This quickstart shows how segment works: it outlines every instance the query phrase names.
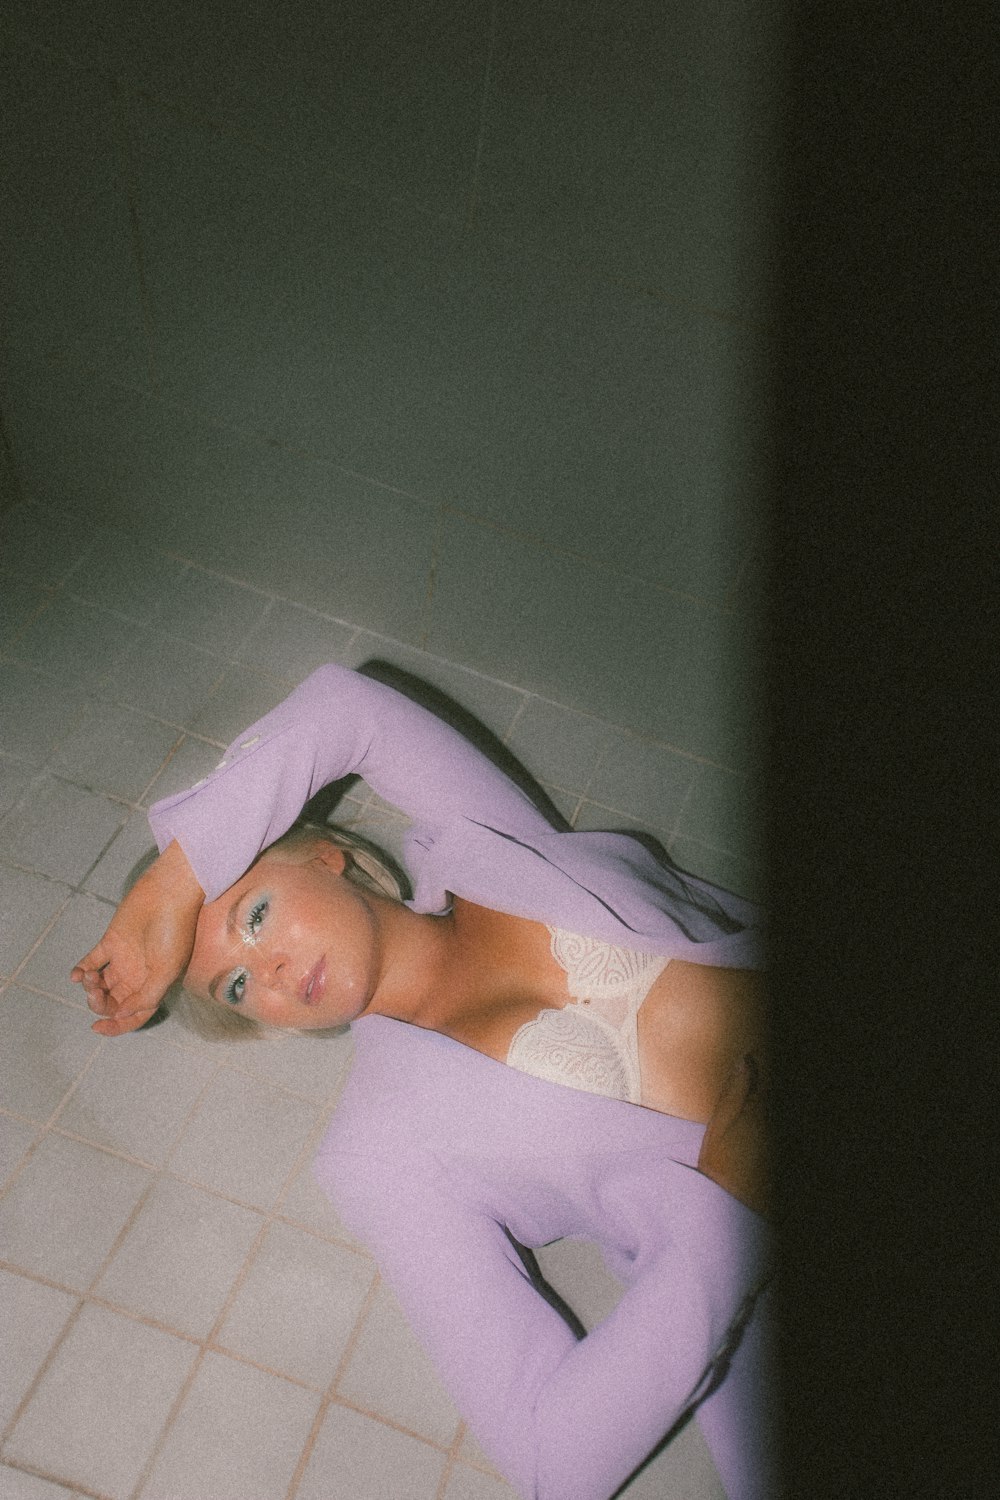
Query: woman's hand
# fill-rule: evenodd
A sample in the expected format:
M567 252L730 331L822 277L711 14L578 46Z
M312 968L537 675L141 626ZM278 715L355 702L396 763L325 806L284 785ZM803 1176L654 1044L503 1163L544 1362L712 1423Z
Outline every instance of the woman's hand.
M102 1035L115 1036L137 1029L150 1019L170 985L183 973L190 959L204 893L179 845L174 841L138 880L120 904L102 938L72 969L70 979L83 985L89 1008L101 1017L91 1028Z
M770 1155L766 1112L758 1066L754 1058L748 1054L737 1065L729 1076L704 1135L698 1161L698 1169L755 1212L768 1217L771 1209Z

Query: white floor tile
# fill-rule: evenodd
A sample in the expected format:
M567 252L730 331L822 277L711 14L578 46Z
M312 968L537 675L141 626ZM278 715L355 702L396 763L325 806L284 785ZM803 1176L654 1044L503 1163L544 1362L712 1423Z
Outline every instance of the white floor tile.
M4 753L0 753L0 820L13 809L25 793L34 773L32 766L12 758ZM4 686L2 665L0 665L0 692ZM0 730L0 743L4 737Z
M261 678L249 668L229 666L221 681L201 708L189 721L192 731L207 738L228 744L246 728L269 712L286 695L279 686Z
M445 1462L444 1455L416 1440L353 1411L333 1404L327 1412L295 1500L411 1500L434 1500Z
M574 824L575 817L582 800L579 794L574 792L569 792L548 782L542 781L538 784L557 812L571 828ZM543 809L547 816L551 817L551 810Z
M320 1234L356 1246L357 1242L343 1226L333 1205L317 1184L313 1175L313 1159L311 1155L297 1173L281 1204L280 1215Z
M613 831L644 834L655 839L665 851L668 847L671 839L671 828L658 825L650 818L638 818L585 798L579 804L574 821L574 828L579 831Z
M569 1305L588 1329L592 1329L615 1309L624 1289L607 1270L598 1247L591 1243L566 1239L540 1249L535 1254L544 1276Z
M170 1161L171 1171L256 1207L271 1208L291 1171L316 1119L314 1107L253 1079L224 1069L212 1082Z
M117 906L133 876L133 871L138 862L151 851L155 853L155 844L145 813L134 811L85 881L86 890Z
M113 578L113 600L116 611L140 621L150 622L170 613L178 584L185 571L184 565L136 541L125 533L110 527L100 527L90 544L83 562L72 574L66 585L67 592L95 604L106 603L108 598L109 578Z
M59 1127L102 1146L117 1150L153 1165L160 1165L214 1070L213 1064L202 1056L173 1046L163 1040L163 1027L147 1033L131 1033L109 1041L86 1074L59 1118Z
M609 738L603 759L587 790L588 797L597 803L617 809L651 828L673 829L700 768L695 762L647 739L615 731Z
M0 553L0 651L16 653L16 643L39 613L49 606L50 599L49 591L38 585L20 579L9 574L4 566L2 550Z
M706 765L701 767L676 826L678 834L689 837L749 861L760 858L763 827L763 790L760 777L749 778Z
M89 704L80 721L60 747L52 763L52 770L95 791L103 791L134 801L158 772L179 736L177 730L121 706Z
M76 1491L29 1473L15 1469L6 1465L0 1465L0 1493L4 1500L76 1500Z
M41 1123L48 1119L93 1054L101 1045L101 1039L87 1029L78 1012L44 996L31 993L11 985L0 999L0 1027L4 1040L0 1055L0 1097L6 1107Z
M472 1465L486 1470L495 1477L499 1478L500 1476L482 1450L475 1436L467 1426L463 1433L458 1452L459 1457L466 1460Z
M12 663L0 663L0 700L4 705L4 712L0 719L0 750L39 766L71 729L85 704L81 691L41 677L35 672Z
M72 896L52 928L22 971L20 978L27 984L69 1001L79 1007L86 1008L86 998L82 986L71 982L69 976L72 968L102 936L114 914L114 908L106 901L90 895L77 894Z
M0 1324L4 1331L4 1356L0 1364L0 1431L6 1426L75 1307L78 1300L70 1294L0 1269ZM5 1494L0 1484L0 1494Z
M169 607L160 613L159 628L169 635L209 649L223 657L232 657L246 634L262 617L269 601L266 595L190 566L177 581L172 590Z
M41 876L14 869L4 869L0 874L0 973L12 973L52 917L70 894L69 887Z
M9 1116L0 1114L0 1189L4 1186L37 1134L36 1128Z
M224 662L182 641L171 640L156 631L142 629L134 632L128 649L108 677L102 689L102 696L175 724L185 725L202 707L225 670Z
M693 1421L688 1423L672 1441L621 1493L621 1500L663 1500L664 1496L691 1496L701 1500L726 1500L725 1494L697 1423Z
M412 1333L391 1293L383 1284L372 1303L345 1372L338 1383L338 1395L431 1440L448 1446L455 1436L460 1418L429 1360Z
M165 768L145 790L142 799L142 805L148 807L158 801L182 791L186 791L205 778L216 768L223 754L219 746L188 735ZM148 842L153 843L147 820L146 829Z
M13 1264L81 1290L89 1285L149 1181L148 1171L71 1140L51 1134L44 1138L0 1204L0 1257Z
M767 901L767 885L765 873L759 867L725 851L709 846L683 835L675 835L669 842L669 854L679 867L725 889L762 903Z
M19 637L16 649L17 659L66 685L88 690L96 686L123 653L129 642L133 626L123 617L60 593L55 596L49 608L42 612Z
M141 1494L141 1500L191 1500L201 1496L221 1500L283 1500L321 1398L286 1381L211 1352L205 1358Z
M585 791L612 733L610 726L599 720L538 698L531 698L504 741L532 775L569 791L580 793Z
M278 1222L270 1227L217 1338L218 1344L271 1369L325 1389L333 1377L375 1275L374 1264L347 1249L328 1244L303 1231Z
M349 1030L333 1036L312 1037L290 1033L260 1040L237 1041L225 1047L222 1057L230 1065L241 1072L248 1072L264 1081L320 1103L327 1103L339 1094L345 1073L353 1056L353 1045Z
M165 1176L157 1181L146 1203L95 1289L96 1295L196 1337L208 1335L263 1223L261 1214Z
M353 628L275 599L263 619L253 628L236 649L236 658L259 671L265 671L289 684L297 684L319 667L329 662L342 662L354 633Z
M7 1457L37 1466L68 1482L97 1489L115 1500L126 1500L137 1480L196 1356L196 1346L97 1306L87 1305L65 1339L8 1440Z
M0 523L0 538L5 565L19 578L44 585L57 585L77 563L87 544L87 526L39 506L21 504L5 515Z
M485 1474L462 1463L456 1463L450 1476L444 1492L444 1500L516 1500L517 1492L508 1485L503 1479Z
M15 862L29 865L43 874L74 884L81 880L126 819L127 809L101 796L87 792L50 776L45 776L33 784L17 809L8 816L0 830L0 848Z

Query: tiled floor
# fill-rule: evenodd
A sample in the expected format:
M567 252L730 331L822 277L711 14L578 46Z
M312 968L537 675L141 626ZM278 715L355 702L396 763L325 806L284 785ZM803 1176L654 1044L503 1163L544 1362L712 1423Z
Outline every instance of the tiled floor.
M157 559L106 536L76 539L77 561L52 516L38 511L8 516L6 561L20 587L4 591L2 866L0 1127L4 1183L0 1206L0 1293L10 1348L2 1372L0 1492L5 1498L76 1494L139 1500L384 1500L496 1500L510 1492L478 1452L363 1250L351 1242L310 1181L309 1160L350 1061L350 1039L213 1046L168 1023L118 1041L96 1038L67 969L104 929L126 872L150 842L143 813L153 799L214 765L221 745L324 657L353 662L376 653L449 689L543 777L555 802L579 823L643 821L644 808L674 806L678 829L692 777L661 748L624 735L615 726L248 588L224 587L196 568L164 570L173 590L168 614L142 582ZM717 1481L694 1428L633 1485L633 1495L717 1495ZM567 1243L546 1252L549 1272L591 1320L613 1303L615 1289L587 1249ZM338 815L398 851L403 819L356 784ZM86 601L108 548L116 560L116 609ZM244 621L245 634L215 630L216 610ZM211 628L212 652L187 644Z
M576 828L645 828L687 868L747 895L761 895L757 652L764 582L767 145L771 0L727 6L725 25L695 0L509 0L174 1L161 7L9 0L0 23L7 134L0 164L5 307L0 346L0 1316L10 1347L0 1366L0 1500L294 1500L496 1500L510 1492L478 1452L360 1250L310 1185L309 1157L349 1064L350 1041L210 1047L170 1023L116 1042L96 1038L67 971L103 929L130 869L149 845L148 804L203 777L229 740L323 661L387 660L453 697L511 750ZM632 1487L629 1500L716 1500L719 1485L693 1426ZM546 1253L553 1279L587 1319L599 1318L615 1292L589 1251L565 1243ZM403 820L357 784L338 814L398 852Z

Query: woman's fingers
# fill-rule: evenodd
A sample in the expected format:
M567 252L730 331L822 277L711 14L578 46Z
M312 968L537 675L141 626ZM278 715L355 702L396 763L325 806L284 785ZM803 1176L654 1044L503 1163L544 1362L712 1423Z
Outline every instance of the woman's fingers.
M132 1014L104 1018L92 1024L91 1030L102 1035L114 1037L136 1030L146 1023L155 1012L156 1007Z
M113 953L109 939L109 931L106 931L94 947L78 961L71 972L71 978L79 982L89 973L97 972L103 969L113 957Z

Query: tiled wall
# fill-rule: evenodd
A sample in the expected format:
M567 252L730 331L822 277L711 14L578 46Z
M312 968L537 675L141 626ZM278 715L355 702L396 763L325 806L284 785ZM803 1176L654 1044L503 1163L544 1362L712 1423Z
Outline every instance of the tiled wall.
M168 1025L119 1043L93 1038L66 970L105 926L125 873L148 842L147 804L203 775L225 742L322 660L387 659L451 694L509 746L576 827L645 827L686 867L751 895L762 887L754 792L760 769L758 647L764 571L767 146L771 87L770 4L430 0L135 3L8 0L3 11L3 277L0 611L0 1007L4 1032L0 1289L14 1338L0 1404L0 1495L11 1500L80 1495L198 1500L329 1500L332 1472L350 1499L489 1500L504 1494L409 1342L372 1267L310 1190L305 1166L346 1061L300 1048L210 1050ZM715 1484L693 1428L646 1489L711 1497ZM395 846L402 821L361 789L340 813Z
M765 536L766 266L770 6L467 0L313 3L25 4L5 6L5 224L8 289L1 397L19 484L26 497L93 523L105 522L203 568L598 719L613 730L599 783L565 787L624 818L651 825L691 867L751 892L760 888L747 782L759 768L757 637ZM534 770L554 780L543 743Z

